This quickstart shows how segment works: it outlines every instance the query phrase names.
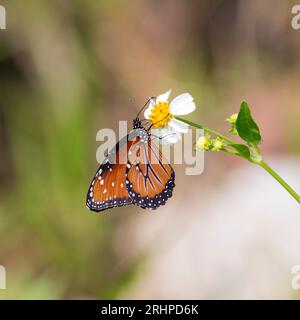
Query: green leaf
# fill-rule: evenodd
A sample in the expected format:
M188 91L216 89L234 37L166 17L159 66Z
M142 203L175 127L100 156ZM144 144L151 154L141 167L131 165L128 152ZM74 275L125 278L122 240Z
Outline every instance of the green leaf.
M240 144L228 144L228 146L230 146L234 148L238 151L240 155L246 158L249 158L250 157L250 153L249 149L246 145Z
M236 125L237 130L240 137L245 141L249 143L257 144L261 142L261 137L259 129L257 125L253 119L248 105L246 101L243 101L241 104L239 113L237 118Z

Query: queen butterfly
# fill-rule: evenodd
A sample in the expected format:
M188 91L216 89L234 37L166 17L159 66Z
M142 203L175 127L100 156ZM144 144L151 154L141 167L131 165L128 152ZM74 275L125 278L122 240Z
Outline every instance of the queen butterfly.
M109 153L104 161L99 168L91 183L87 196L86 204L89 209L97 212L105 210L109 208L118 207L133 204L145 209L156 209L160 206L165 204L168 199L172 196L173 189L175 186L175 173L172 167L163 156L160 150L153 142L150 130L152 125L147 129L143 126L141 121L138 116L145 106L149 103L150 98L133 121L133 129L128 135L121 139Z

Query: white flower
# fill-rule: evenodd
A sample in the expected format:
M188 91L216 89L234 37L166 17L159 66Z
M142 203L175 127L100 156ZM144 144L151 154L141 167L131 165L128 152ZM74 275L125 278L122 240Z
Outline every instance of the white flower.
M188 93L184 93L178 96L169 103L169 97L172 91L170 90L160 95L155 99L151 99L148 107L144 113L145 119L149 120L149 121L156 130L155 135L160 136L162 143L176 143L180 137L181 133L186 133L188 130L188 125L177 119L173 116L186 115L194 111L196 107L192 96Z

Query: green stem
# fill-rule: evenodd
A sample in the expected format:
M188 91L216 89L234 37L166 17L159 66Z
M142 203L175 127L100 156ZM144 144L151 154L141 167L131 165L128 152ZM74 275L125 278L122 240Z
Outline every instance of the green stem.
M300 196L296 193L294 189L287 184L266 162L262 161L261 161L257 164L259 165L263 168L279 182L291 195L292 196L300 203Z
M291 195L299 204L300 202L300 197L295 191L295 190L286 183L267 163L262 160L260 152L258 146L253 144L254 145L249 146L254 152L255 157L254 159L253 155L246 159L253 163L257 164L263 168L277 180ZM204 125L197 124L191 121L176 116L175 118L191 126L196 128L203 129L204 131L221 138L225 141L230 144L235 144L237 143L233 140L213 130L203 126ZM231 150L227 149L222 150L230 153L235 154L235 152Z
M196 128L203 129L204 131L216 136L218 136L224 140L225 141L231 144L235 144L237 143L233 140L229 138L218 132L203 126L190 121L177 116L175 116L176 119L187 124Z

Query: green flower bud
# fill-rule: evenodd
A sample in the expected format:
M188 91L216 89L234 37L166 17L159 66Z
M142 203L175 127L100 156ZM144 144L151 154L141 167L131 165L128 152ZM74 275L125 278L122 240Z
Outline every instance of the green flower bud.
M219 137L218 137L212 141L212 150L215 151L219 151L223 149L225 145L225 141Z
M196 142L196 150L201 151L207 151L211 149L212 147L212 143L210 135L206 135L199 137Z
M238 115L238 113L234 113L236 114L232 114L229 118L226 119L227 122L234 124L236 123Z
M236 126L236 122L238 117L238 113L234 113L236 114L232 114L229 118L226 119L227 122L231 123L231 125L232 125L230 130L228 131L231 133L235 135L238 135L238 132Z

